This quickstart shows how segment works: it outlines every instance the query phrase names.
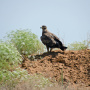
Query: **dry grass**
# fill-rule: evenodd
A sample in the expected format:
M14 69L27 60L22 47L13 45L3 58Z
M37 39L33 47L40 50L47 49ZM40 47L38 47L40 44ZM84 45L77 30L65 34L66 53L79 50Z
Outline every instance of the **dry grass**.
M23 82L18 84L14 87L13 88L7 85L0 88L0 90L90 90L90 87L83 87L85 86L80 87L80 85L73 85L75 86L71 85L70 85L66 87L67 86L63 86L56 84L54 84L54 85L50 87L51 86L47 87L49 86L45 87L35 87L36 82L35 81L32 83L29 81L25 82Z

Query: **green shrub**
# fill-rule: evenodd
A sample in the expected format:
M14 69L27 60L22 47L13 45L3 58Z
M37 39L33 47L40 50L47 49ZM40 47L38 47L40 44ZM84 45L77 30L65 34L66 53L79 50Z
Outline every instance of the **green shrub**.
M5 70L1 70L0 73L0 84L6 85L5 84L13 86L18 83L24 81L28 79L30 75L28 73L26 70L20 68L16 68L15 70L11 72L12 71Z
M20 66L17 64L21 64L22 60L22 56L21 55L22 53L27 55L30 54L37 53L41 53L44 49L43 45L42 44L38 39L37 36L30 31L26 30L18 30L16 31L17 32L13 31L9 34L8 35L8 36L10 40L11 41L5 41L7 42L1 41L0 40L0 89L2 90L1 88L6 87L6 89L10 90L14 90L13 89L19 82L21 83L22 81L26 82L29 78L29 82L32 83L33 83L33 81L35 82L34 87L43 87L49 85L47 84L51 85L51 82L47 79L43 77L40 76L40 77L36 75L35 76L31 75L33 76L30 76L27 71L20 68L16 68ZM36 81L37 79L37 83Z
M20 54L17 49L16 49L12 43L8 42L0 42L0 71L5 69L6 70L10 70L18 66L19 63L21 63L22 59Z
M39 53L43 52L44 48L41 42L39 41L37 36L29 30L17 30L16 32L14 31L11 32L8 36L10 39L12 43L14 43L15 46L21 54L26 54L27 55L32 54Z
M71 44L68 45L68 49L71 50L80 50L87 49L86 41L82 41L84 42L75 42Z

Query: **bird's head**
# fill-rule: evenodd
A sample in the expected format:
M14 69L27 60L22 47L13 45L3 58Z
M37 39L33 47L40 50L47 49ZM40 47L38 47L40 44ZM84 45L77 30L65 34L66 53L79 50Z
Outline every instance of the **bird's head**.
M44 30L48 28L44 25L41 27L39 27L43 30Z

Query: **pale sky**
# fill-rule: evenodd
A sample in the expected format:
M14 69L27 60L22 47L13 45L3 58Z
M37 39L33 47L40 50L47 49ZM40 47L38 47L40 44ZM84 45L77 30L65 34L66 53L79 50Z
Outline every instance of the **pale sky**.
M39 28L43 25L46 25L49 31L53 33L59 37L62 42L63 40L65 44L71 43L77 41L82 41L86 39L87 39L87 34L90 33L90 0L0 0L0 39L5 36L7 32L9 32L13 30L20 29L31 29L32 32L36 34L40 39L41 33L42 35L42 30Z

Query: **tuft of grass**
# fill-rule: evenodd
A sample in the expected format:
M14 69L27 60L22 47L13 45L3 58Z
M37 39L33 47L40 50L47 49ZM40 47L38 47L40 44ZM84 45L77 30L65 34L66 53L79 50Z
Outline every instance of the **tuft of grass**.
M13 31L9 34L7 36L17 49L21 54L26 54L27 55L31 54L40 53L44 51L44 47L40 41L38 39L37 35L35 35L35 34L30 31L32 30L27 30L29 29L25 30L19 30Z
M36 83L35 84L34 86L39 88L43 88L52 86L53 85L48 78L46 78L43 76L39 74L35 74L34 76L31 76L30 81L33 80L31 81Z
M63 85L63 69L62 67L61 77L62 87Z

